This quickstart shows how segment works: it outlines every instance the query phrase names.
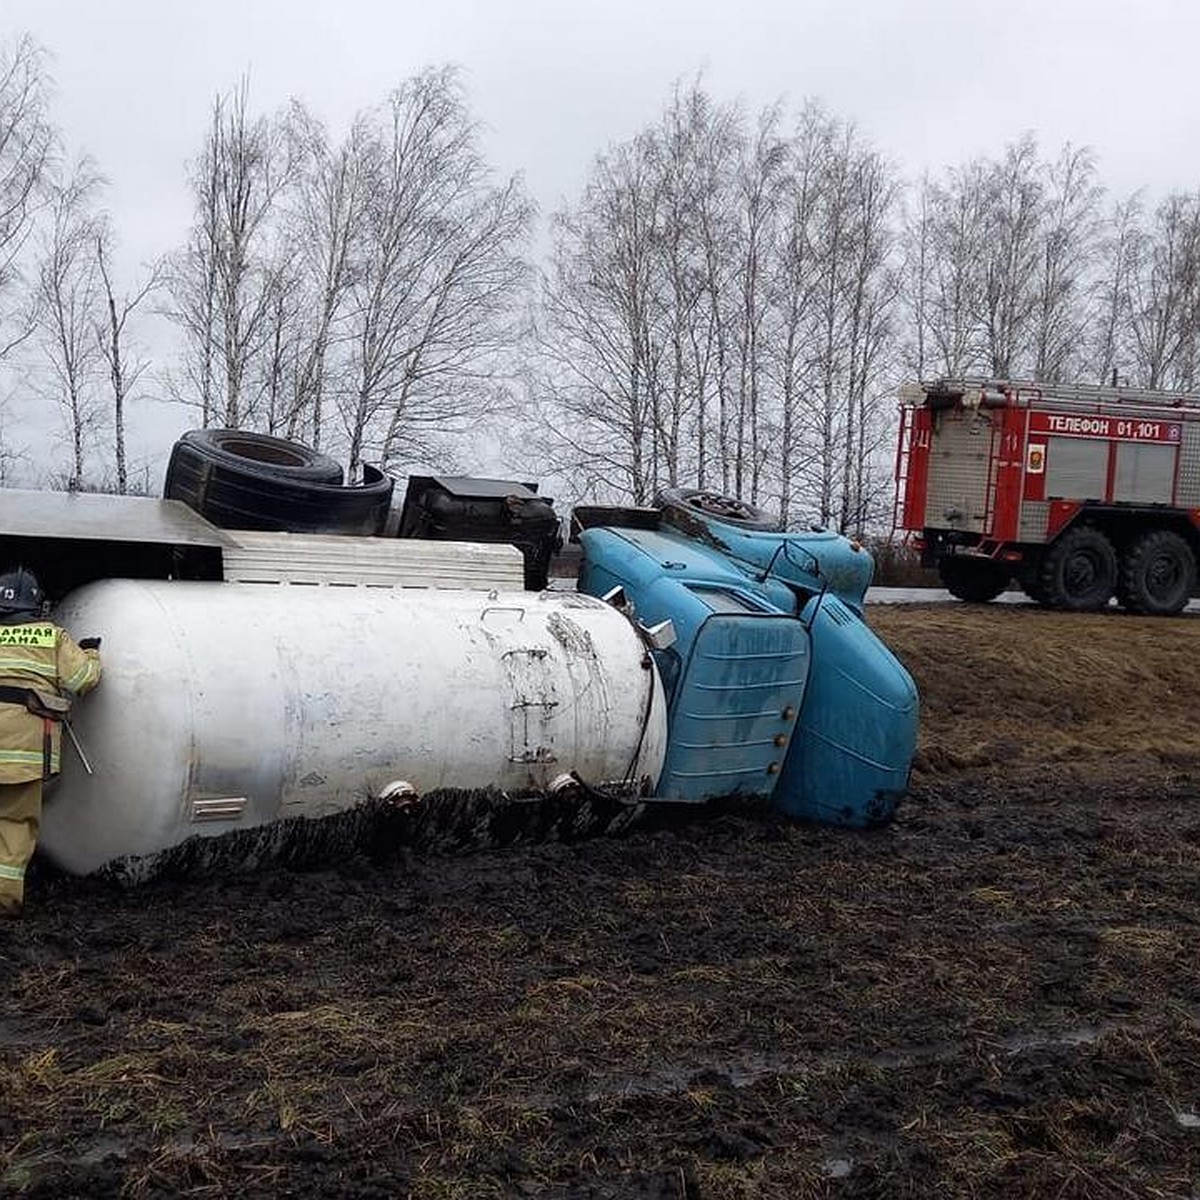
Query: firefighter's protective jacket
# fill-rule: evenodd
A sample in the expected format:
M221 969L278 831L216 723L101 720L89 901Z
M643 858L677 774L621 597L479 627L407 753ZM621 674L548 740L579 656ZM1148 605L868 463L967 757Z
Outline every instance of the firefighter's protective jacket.
M93 688L100 679L101 668L98 650L80 648L68 633L47 620L0 626L0 685L34 690L51 696L76 697ZM35 715L19 704L0 702L0 784L27 782L60 771L60 724Z

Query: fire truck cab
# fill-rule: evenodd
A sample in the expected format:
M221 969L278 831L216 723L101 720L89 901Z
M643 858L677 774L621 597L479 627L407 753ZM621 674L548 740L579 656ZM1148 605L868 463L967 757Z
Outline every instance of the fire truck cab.
M994 599L1015 579L1033 600L1050 607L1078 611L1100 610L1114 598L1130 612L1167 616L1183 610L1195 588L1200 550L1200 395L1111 387L1066 386L982 379L940 379L901 388L895 524L921 552L923 565L936 567L945 586L961 600L980 602Z

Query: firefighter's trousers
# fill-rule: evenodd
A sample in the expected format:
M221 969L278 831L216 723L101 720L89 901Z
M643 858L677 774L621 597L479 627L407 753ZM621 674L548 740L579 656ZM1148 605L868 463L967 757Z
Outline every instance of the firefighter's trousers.
M18 914L23 904L25 869L33 854L38 833L42 804L42 779L12 784L0 784L0 918Z

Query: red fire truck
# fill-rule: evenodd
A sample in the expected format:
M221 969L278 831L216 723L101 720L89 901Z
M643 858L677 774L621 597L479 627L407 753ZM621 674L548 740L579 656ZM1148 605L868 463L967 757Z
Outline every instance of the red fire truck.
M1051 607L1077 611L1099 610L1114 596L1127 610L1147 614L1176 614L1186 605L1196 585L1200 542L1200 395L1117 388L1049 385L980 379L935 380L901 389L901 421L896 463L896 529L906 531L927 566L936 566L946 588L965 601L990 601L1015 578L1032 599Z

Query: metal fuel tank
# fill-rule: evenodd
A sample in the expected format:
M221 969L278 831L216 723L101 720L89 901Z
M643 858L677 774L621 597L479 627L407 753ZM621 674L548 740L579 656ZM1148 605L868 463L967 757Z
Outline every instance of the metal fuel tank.
M95 772L88 776L77 755L64 745L63 773L48 791L40 843L43 852L67 871L84 874L119 856L151 854L198 834L216 834L295 816L316 817L346 809L402 779L420 794L436 789L494 787L518 794L542 789L572 770L589 785L644 778L656 783L666 749L666 706L657 673L637 631L625 617L598 599L571 593L488 593L447 590L117 580L93 583L64 598L54 618L78 637L101 635L104 676L99 688L76 705L72 724Z

